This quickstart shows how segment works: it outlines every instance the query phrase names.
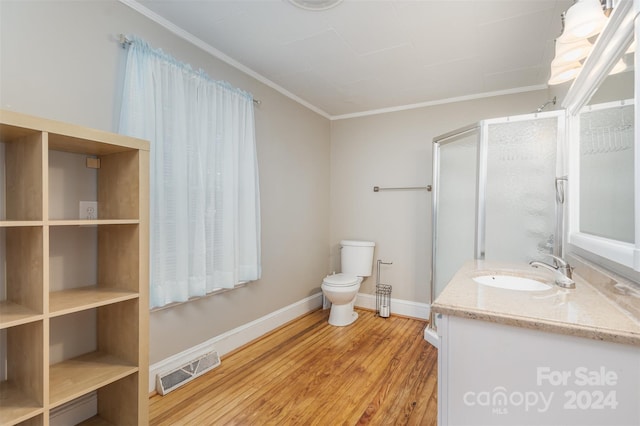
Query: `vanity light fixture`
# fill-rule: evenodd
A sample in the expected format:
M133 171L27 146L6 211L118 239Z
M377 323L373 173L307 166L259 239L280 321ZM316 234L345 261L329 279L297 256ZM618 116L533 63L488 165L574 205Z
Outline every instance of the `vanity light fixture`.
M565 13L561 14L562 31L560 36L555 41L555 56L551 64L551 74L548 85L557 85L574 79L580 71L582 66L581 62L591 53L592 45L587 38L598 36L607 22L607 17L612 9L612 0L577 0Z
M557 40L555 46L555 55L554 62L557 64L579 61L585 59L589 54L593 46L586 38L569 43L564 43Z
M569 81L573 79L577 76L581 69L582 65L578 62L574 62L570 63L567 63L551 67L551 76L548 82L549 85L555 85L563 83Z
M565 18L565 27L562 34L557 40L561 43L569 43L588 38L596 35L600 33L606 22L607 18L604 13L603 6L599 0L579 0L567 10Z

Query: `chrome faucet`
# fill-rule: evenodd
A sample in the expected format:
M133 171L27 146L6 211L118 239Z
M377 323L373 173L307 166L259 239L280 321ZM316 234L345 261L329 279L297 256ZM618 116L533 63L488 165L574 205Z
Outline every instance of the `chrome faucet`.
M533 267L541 267L550 270L554 273L555 280L555 284L563 288L575 288L575 283L572 278L572 271L573 269L563 258L549 254L545 254L553 258L553 265L538 261L531 261L529 264Z

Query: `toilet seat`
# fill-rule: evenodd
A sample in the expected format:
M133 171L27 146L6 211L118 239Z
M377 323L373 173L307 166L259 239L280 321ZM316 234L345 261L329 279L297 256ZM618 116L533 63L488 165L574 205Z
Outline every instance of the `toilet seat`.
M323 284L334 287L344 287L356 285L360 283L359 277L350 274L338 273L339 274L334 274L326 276L323 281Z
M339 326L346 326L352 324L358 317L358 313L354 311L354 304L363 278L352 274L342 273L326 276L323 281L321 287L324 296L331 304L331 309L328 320L330 325Z

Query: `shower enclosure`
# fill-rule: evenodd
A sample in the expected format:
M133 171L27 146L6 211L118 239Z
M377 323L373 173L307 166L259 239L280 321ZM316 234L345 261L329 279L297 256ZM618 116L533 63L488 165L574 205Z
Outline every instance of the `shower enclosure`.
M564 113L557 111L485 120L434 138L433 165L433 231L431 297L432 303L463 263L472 259L525 263L540 257L542 252L561 255L564 218L564 187L566 180L562 159L564 150Z

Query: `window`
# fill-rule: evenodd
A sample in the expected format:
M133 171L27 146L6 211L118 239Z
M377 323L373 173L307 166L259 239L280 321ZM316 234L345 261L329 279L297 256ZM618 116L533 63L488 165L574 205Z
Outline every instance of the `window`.
M251 95L224 82L212 80L203 71L196 71L159 50L153 49L143 40L132 38L128 51L120 125L121 133L151 141L150 170L150 306L158 307L204 295L220 288L232 288L238 283L261 278L259 188L254 123L253 99Z

